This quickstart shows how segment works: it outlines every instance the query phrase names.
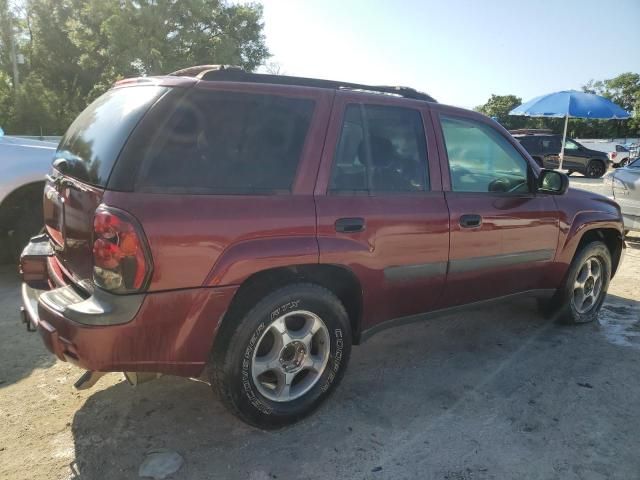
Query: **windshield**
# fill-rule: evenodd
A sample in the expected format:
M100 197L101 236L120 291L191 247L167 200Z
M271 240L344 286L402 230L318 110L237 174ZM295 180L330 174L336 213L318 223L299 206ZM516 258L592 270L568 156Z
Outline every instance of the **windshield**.
M637 158L628 165L628 167L633 168L640 168L640 157L638 158Z
M54 159L65 159L68 165L65 173L84 182L98 186L105 186L111 171L124 144L135 126L154 101L168 89L162 87L144 85L113 89L98 98L81 113L72 124L61 141Z

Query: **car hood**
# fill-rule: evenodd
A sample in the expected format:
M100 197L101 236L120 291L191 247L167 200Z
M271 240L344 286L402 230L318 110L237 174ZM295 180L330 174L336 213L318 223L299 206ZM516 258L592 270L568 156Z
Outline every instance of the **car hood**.
M561 203L570 203L576 206L576 210L585 211L599 211L617 217L621 217L620 208L618 204L612 199L604 195L577 188L570 187L564 195L557 197Z

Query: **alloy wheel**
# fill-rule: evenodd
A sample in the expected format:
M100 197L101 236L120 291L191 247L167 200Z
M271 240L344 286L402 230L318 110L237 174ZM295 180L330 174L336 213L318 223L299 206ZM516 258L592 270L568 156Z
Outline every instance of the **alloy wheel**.
M588 176L594 178L598 178L604 174L605 170L603 166L600 162L596 161L592 162L588 165Z
M320 317L310 311L300 310L287 313L275 319L265 330L258 341L254 350L251 367L252 378L256 387L261 394L270 400L278 402L287 402L300 397L310 390L319 380L327 366L330 350L330 341L328 329Z
M587 312L593 308L597 303L600 294L602 289L603 281L603 266L602 262L598 257L592 256L587 259L580 269L574 283L573 300L574 307L578 313L582 314Z

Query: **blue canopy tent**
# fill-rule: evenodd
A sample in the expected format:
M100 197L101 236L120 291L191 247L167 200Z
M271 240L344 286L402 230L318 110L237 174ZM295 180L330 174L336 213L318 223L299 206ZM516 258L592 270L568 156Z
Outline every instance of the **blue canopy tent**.
M616 104L605 98L594 94L573 90L552 93L537 97L511 110L508 114L535 117L546 117L565 118L563 137L560 156L559 169L562 169L565 142L567 133L568 121L569 117L593 119L626 119L630 117L629 113Z

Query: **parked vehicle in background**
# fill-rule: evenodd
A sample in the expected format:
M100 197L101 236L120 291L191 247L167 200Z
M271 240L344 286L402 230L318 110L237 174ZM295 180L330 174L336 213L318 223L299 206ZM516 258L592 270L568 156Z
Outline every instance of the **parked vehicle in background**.
M17 260L22 249L29 238L37 233L43 227L42 195L44 187L45 176L51 167L51 163L56 147L55 143L40 141L0 135L0 262L5 261Z
M631 154L629 149L624 146L620 145L615 145L615 151L609 152L608 156L612 163L615 168L622 167L626 166L629 163Z
M611 196L620 206L623 217L625 230L636 231L640 231L640 158L633 160L629 165L618 169L605 176L603 183L611 188Z
M567 170L569 175L575 171L591 178L599 178L606 172L610 162L608 155L600 151L589 149L570 138L566 138L564 153L563 168ZM559 157L562 145L562 135L546 133L516 133L512 135L519 141L541 167L551 169L559 168Z
M626 146L616 142L593 140L581 140L580 143L587 148L599 151L606 153L614 168L626 165L630 159L630 151Z
M77 383L78 388L89 388L103 372L123 371L134 381L144 371L195 377L205 373L227 407L246 422L266 429L283 426L307 415L326 399L345 373L352 345L389 326L498 298L526 295L547 299L545 309L571 325L595 320L624 249L622 218L617 204L604 196L568 188L568 178L560 172L540 169L518 142L496 122L476 112L438 104L429 96L409 88L373 86L255 73L203 65L166 76L121 81L78 116L61 142L44 192L46 233L31 240L22 255L24 321L39 330L50 352L87 370Z

